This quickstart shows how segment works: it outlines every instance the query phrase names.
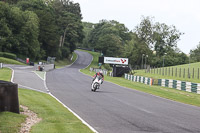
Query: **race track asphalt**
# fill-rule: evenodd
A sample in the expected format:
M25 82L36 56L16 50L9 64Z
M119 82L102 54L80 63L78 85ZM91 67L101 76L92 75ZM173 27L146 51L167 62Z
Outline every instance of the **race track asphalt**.
M180 103L165 99L141 92L134 90L122 87L105 81L101 86L100 90L96 92L91 92L91 83L92 77L86 75L79 72L79 69L87 67L90 63L92 59L91 55L85 52L80 51L76 51L78 58L76 62L72 65L61 69L57 69L53 71L47 72L47 77L46 82L47 86L51 93L66 105L99 132L102 133L170 133L196 133L200 132L200 107L197 107Z

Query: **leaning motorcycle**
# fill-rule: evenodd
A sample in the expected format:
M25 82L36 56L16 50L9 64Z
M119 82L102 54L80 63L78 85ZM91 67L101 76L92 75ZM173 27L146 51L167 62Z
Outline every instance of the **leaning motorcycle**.
M100 76L97 76L93 82L92 85L91 91L95 91L94 92L98 89L100 88L100 83L101 85L103 81L101 77L100 79Z

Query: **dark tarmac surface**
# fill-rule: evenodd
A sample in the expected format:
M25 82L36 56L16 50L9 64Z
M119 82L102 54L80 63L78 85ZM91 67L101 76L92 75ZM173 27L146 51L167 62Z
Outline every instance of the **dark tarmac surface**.
M101 133L168 133L196 133L200 132L200 108L168 100L154 96L141 92L134 90L128 89L108 82L104 82L101 86L100 90L96 92L91 92L91 83L92 77L83 74L79 72L79 69L84 68L89 65L92 59L91 55L87 53L79 51L75 51L78 55L78 59L73 65L64 68L51 71L47 73L47 81L46 79L47 86L51 93L71 109L88 123L96 130Z
M57 69L53 71L47 72L47 77L46 82L47 86L51 93L72 110L99 132L102 133L200 133L200 107L197 107L176 102L168 100L154 96L141 92L134 90L128 89L105 81L101 86L100 90L96 92L91 92L91 83L92 77L83 74L79 72L79 69L87 67L90 63L92 59L91 55L87 53L79 51L76 51L79 57L76 62L72 65L61 69ZM38 90L38 91L47 92L47 88L45 88L44 81L40 78L33 72L34 68L30 66L4 65L10 67L15 70L14 77L13 81L19 84L19 87Z

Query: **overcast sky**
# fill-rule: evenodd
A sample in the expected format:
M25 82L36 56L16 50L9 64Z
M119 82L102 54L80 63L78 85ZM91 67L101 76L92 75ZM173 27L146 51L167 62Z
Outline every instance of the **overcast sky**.
M200 0L72 0L80 4L82 16L83 16L83 21L89 22L96 23L103 19L110 20L115 20L119 22L124 24L129 30L133 30L141 21L141 16L150 16L155 17L154 22L164 23L168 25L175 25L178 30L185 33L185 34L181 36L181 40L178 43L178 48L185 53L188 54L190 50L196 48L200 41Z

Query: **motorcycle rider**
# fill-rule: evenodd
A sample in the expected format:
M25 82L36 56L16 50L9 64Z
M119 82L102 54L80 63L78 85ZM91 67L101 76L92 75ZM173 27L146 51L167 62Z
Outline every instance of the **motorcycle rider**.
M102 77L102 80L101 85L103 83L104 79L103 71L101 70L93 76L92 84L93 82L96 78L98 75L101 79Z

